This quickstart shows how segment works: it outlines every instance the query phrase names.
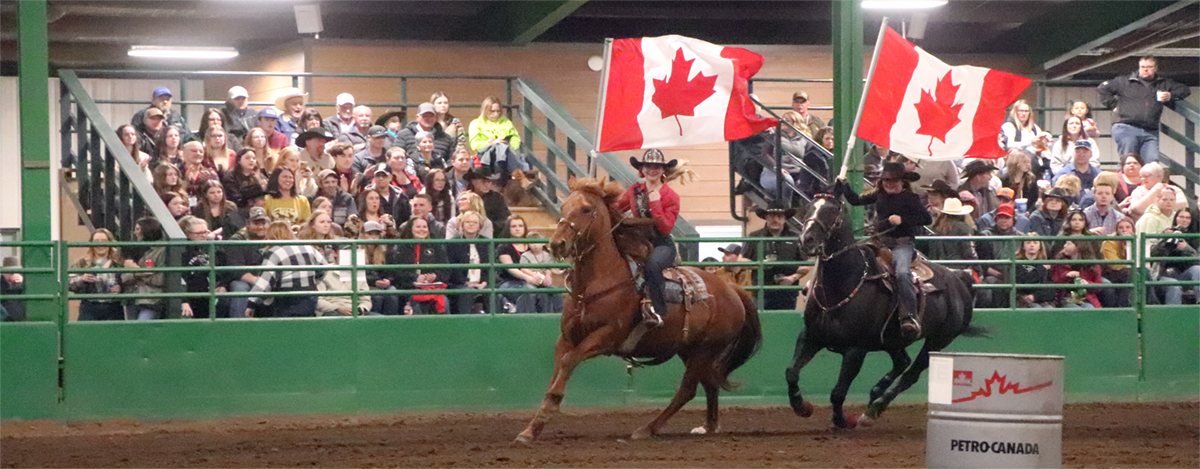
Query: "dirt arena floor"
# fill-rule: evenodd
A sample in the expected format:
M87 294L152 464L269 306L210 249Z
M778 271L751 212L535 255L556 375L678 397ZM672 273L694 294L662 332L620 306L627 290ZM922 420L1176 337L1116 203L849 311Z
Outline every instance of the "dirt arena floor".
M845 431L830 428L828 408L819 408L811 419L801 419L782 407L736 407L724 409L721 434L696 436L687 431L703 422L703 410L689 407L668 423L666 434L651 440L628 441L628 434L652 418L657 409L564 409L533 447L515 446L510 442L524 426L533 411L494 413L417 413L345 416L269 417L183 422L141 422L122 420L67 424L44 421L0 423L0 463L5 467L715 467L923 467L926 419L925 406L896 406L874 428ZM1200 467L1200 402L1074 405L1066 407L1063 441L1063 467Z

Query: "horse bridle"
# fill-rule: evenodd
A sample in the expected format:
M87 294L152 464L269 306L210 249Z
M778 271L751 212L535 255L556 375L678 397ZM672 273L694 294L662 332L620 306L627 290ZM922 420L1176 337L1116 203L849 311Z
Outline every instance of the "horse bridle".
M582 290L574 282L574 267L566 273L567 282L570 286L571 294L580 308L580 316L585 314L584 305L587 300L607 293L622 286L625 282L618 282L597 292L592 293L588 295L584 295ZM575 263L582 261L598 244L594 242L580 252L577 247L584 231L573 221L569 220L565 217L561 217L556 226L560 227L565 224L573 230L573 234L569 242L574 253L571 260ZM613 224L608 233L610 236L619 226L624 217ZM588 224L589 228L599 214L599 211L595 211Z
M811 223L817 223L824 231L826 236L830 235L837 229L841 227L845 219L845 210L839 210L837 216L832 224L826 225L824 221L820 219L818 211L814 210L812 215L805 219L802 226L806 228ZM822 193L814 195L814 199L838 200L835 195ZM824 254L824 242L819 248L819 254L822 259L827 259L843 251L828 255Z

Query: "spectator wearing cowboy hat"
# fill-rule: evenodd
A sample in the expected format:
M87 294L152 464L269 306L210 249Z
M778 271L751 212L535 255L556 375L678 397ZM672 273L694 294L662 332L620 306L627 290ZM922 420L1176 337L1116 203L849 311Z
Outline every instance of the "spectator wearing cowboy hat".
M335 164L333 157L326 150L327 144L335 139L333 135L327 128L319 126L305 131L296 136L295 141L295 145L301 149L300 154L301 162L306 164L318 171L326 169L333 169Z
M897 278L906 279L911 278L911 262L915 255L913 238L922 233L924 226L931 223L932 219L917 194L912 191L911 184L922 178L919 174L906 170L903 164L890 162L884 164L878 191L860 196L847 184L844 177L839 177L835 186L835 194L843 197L852 205L874 205L876 212L876 234L893 252L892 268ZM921 328L917 317L917 293L912 281L896 281L900 301L901 330L905 337L914 340L921 336Z
M998 212L994 210L980 215L976 221L976 228L980 231L986 230L995 226L995 217ZM1002 187L996 194L998 200L1001 205L1008 204L1015 206L1014 200L1015 192L1012 188ZM1013 230L1014 229L1023 233L1027 231L1029 226L1029 218L1023 213L1015 213Z
M795 215L795 209L774 204L766 208L757 208L755 212L757 216L765 221L764 227L746 235L752 238L766 237L771 238L779 238L779 241L745 241L742 246L742 260L775 262L800 261L804 258L797 240L800 235L787 225L787 220ZM794 266L771 265L764 268L764 285L796 285L803 275L802 271ZM797 306L798 290L770 290L763 292L763 310L794 310Z
M484 167L471 169L464 177L472 186L472 191L479 195L484 204L485 215L494 227L506 227L508 223L508 218L511 214L503 194L495 190L495 181L500 178L500 174L494 173L490 168Z
M1000 205L995 192L991 185L993 174L997 169L994 165L981 160L976 159L967 164L963 169L961 177L964 182L958 187L959 191L968 191L975 197L978 214L993 212Z
M922 189L926 190L926 207L932 218L935 217L941 213L941 209L946 199L959 197L959 193L952 188L944 181L939 179L928 185L921 186Z
M299 127L301 120L301 116L305 108L307 98L307 94L297 88L291 87L286 89L275 99L275 107L281 111L276 124L275 130L287 136L289 141L293 141L299 133Z
M740 266L722 266L714 272L718 277L729 283L743 287L750 286L753 282L753 272L751 268ZM722 248L717 249L723 253L722 258L722 262L738 262L741 258L743 248L741 244L734 243Z
M675 260L677 254L674 241L671 235L680 211L680 198L668 184L668 176L680 163L675 159L667 160L662 151L655 149L647 149L640 159L630 157L630 165L636 169L643 181L631 185L615 204L617 210L630 212L634 219L632 223L653 226L652 236L649 240L654 247L645 261L644 272L646 291L654 308L644 316L651 328L659 326L668 312L663 290L666 281L663 273Z
M932 226L933 236L953 236L957 237L970 236L975 233L974 229L967 221L968 216L974 211L974 207L963 203L960 198L947 198L940 212ZM927 256L933 260L977 260L976 255L970 241L964 240L949 241L945 240L936 240L928 244Z
M1030 216L1030 221L1028 233L1032 235L1051 236L1058 234L1070 208L1071 195L1064 189L1056 187L1042 196L1042 203L1040 208Z

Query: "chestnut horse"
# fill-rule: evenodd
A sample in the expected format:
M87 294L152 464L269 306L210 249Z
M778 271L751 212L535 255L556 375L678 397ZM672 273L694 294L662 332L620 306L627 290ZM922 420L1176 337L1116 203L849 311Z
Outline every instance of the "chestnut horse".
M701 275L710 297L693 302L688 310L673 303L661 327L647 331L629 352L621 347L640 321L641 296L635 286L629 264L614 238L622 216L609 209L624 190L618 182L576 178L570 184L572 191L562 204L563 216L551 241L551 250L557 257L570 259L574 265L568 281L570 290L561 319L561 333L556 343L554 372L548 389L535 416L515 441L528 444L536 438L552 415L558 411L570 375L581 362L602 355L613 355L631 359L649 359L661 364L677 354L686 366L682 381L669 405L653 420L632 434L634 439L654 436L665 422L696 395L698 384L703 386L707 399L707 420L694 433L718 432L718 395L721 389L733 389L727 376L755 354L762 338L758 314L752 298L747 292L702 270L686 267Z

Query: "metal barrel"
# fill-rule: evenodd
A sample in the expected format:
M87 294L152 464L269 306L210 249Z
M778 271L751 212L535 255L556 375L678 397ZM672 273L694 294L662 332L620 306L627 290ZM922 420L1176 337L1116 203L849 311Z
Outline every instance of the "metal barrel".
M932 468L1056 468L1061 466L1064 356L966 353L931 353L928 373L929 395L926 452L926 466Z

